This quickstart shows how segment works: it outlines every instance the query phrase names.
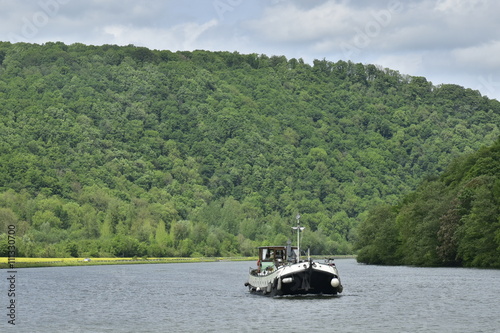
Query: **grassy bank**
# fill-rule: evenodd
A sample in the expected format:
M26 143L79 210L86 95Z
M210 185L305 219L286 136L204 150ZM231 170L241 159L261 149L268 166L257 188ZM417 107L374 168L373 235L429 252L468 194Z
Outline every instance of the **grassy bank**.
M234 261L239 261L256 260L256 257L200 257L196 258L184 257L171 257L167 258L15 258L14 268L39 267L81 266L100 265L133 264L142 264L165 263L177 263L200 262ZM0 269L5 269L9 268L9 262L7 257L0 257Z
M224 261L256 261L257 257L180 257L169 257L167 258L15 258L15 262L13 264L14 268L41 267L83 266L102 265L133 264L173 263L213 262ZM6 269L11 268L9 265L8 257L0 257L0 269ZM352 255L343 255L339 256L312 256L316 259L322 259L326 257L332 257L340 259L345 258L356 258Z

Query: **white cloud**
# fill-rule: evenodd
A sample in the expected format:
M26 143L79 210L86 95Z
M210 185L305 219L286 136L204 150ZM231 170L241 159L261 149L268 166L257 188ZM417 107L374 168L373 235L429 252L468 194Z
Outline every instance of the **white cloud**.
M269 41L290 42L317 41L328 36L336 35L340 36L351 26L349 9L344 2L339 3L335 1L328 1L318 6L308 9L303 9L292 3L285 3L281 6L269 6L264 12L263 16L257 20L253 20L247 23L247 27L257 33L259 37Z
M374 59L374 64L381 65L385 68L397 69L401 74L418 75L416 74L422 71L423 59L423 54L419 53L407 53L403 54L386 54L382 55L376 59Z
M190 22L184 24L180 24L167 29L163 28L141 27L139 28L128 25L111 25L102 27L102 32L108 36L105 38L109 43L123 45L131 44L145 46L153 48L175 50L192 50L197 48L197 43L200 36L212 28L216 27L218 24L217 20L213 19L203 24L199 24Z
M365 2L361 5L359 1L340 1L328 0L306 8L294 1L283 2L280 6L268 6L260 18L247 22L246 26L255 37L266 43L279 43L285 47L290 44L308 42L317 52L338 51L341 43L359 43L368 36L366 51L388 51L415 50L466 47L483 42L500 28L500 22L497 18L497 14L500 10L500 3L492 0L419 0L407 1Z
M435 10L443 12L459 12L463 13L466 11L472 10L488 3L488 0L438 0L435 6Z
M485 69L490 70L494 69L500 73L500 57L498 56L500 53L500 40L496 40L491 42L466 48L461 49L457 49L451 52L459 66L463 66Z

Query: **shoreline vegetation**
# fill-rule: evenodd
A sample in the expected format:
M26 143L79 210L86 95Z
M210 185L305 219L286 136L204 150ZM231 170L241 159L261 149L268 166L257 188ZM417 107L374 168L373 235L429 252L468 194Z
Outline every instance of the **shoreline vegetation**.
M14 265L16 269L21 268L44 267L86 266L105 265L145 264L187 263L206 262L237 261L255 261L259 258L256 256L254 257L175 257L153 258L74 258L16 258ZM330 256L326 255L322 256L311 256L312 258L319 259L328 257L332 257L336 259L355 258L355 255L334 255ZM0 269L9 269L8 261L9 257L0 257Z

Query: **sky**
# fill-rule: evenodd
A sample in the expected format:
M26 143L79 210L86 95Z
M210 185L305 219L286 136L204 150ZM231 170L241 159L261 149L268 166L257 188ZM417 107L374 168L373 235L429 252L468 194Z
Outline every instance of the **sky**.
M496 0L135 0L0 0L0 41L42 43L60 41L67 44L78 43L97 45L108 44L145 46L152 49L178 51L185 50L236 51L243 54L252 53L300 58L311 65L314 59L324 59L334 62L341 60L377 65L414 76L424 76L435 85L450 83L480 91L482 95L500 100L500 1Z

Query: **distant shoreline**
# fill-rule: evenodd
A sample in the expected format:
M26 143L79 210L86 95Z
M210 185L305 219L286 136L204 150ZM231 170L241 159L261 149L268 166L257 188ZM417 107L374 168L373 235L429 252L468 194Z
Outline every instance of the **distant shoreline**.
M51 267L84 266L109 265L147 264L187 263L208 262L235 261L256 261L258 257L198 257L194 258L188 257L171 257L167 258L16 258L14 268ZM315 259L332 258L338 259L355 258L355 255L336 255L326 256L310 256ZM8 257L0 257L0 269L9 269Z

